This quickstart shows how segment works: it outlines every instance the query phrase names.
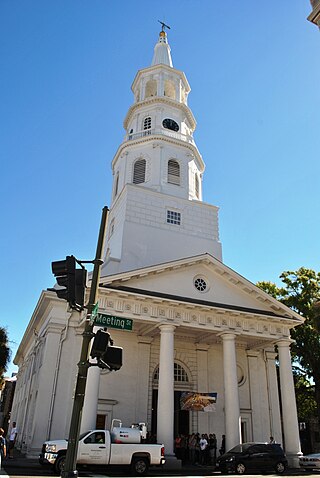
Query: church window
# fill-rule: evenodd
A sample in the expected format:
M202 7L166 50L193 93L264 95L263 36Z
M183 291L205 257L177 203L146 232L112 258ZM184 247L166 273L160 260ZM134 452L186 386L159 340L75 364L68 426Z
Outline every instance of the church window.
M145 130L150 130L151 128L151 117L149 116L144 119L143 128Z
M195 173L195 194L198 199L199 197L199 180L198 175L199 174Z
M167 211L167 223L171 224L180 225L181 223L181 213L176 211L168 210Z
M134 163L133 174L133 183L136 184L144 183L145 181L146 161L145 159L139 159Z
M194 285L197 290L201 292L205 292L207 289L207 284L206 280L202 277L198 277L194 279Z
M175 362L174 365L174 381L177 382L189 382L188 374L187 373L185 369L179 364ZM154 372L153 380L155 381L159 380L159 365Z
M179 163L175 160L169 160L168 163L168 183L178 185L180 185L180 167Z

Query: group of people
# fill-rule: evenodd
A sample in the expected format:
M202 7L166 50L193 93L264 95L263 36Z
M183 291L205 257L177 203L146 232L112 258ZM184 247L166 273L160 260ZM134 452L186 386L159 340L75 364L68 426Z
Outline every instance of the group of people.
M207 466L215 466L216 464L218 444L216 435L214 433L206 434L194 433L190 435L184 435L180 434L175 438L174 447L175 454L177 458L182 460L182 463L189 463L194 465ZM222 435L219 451L220 455L225 454L225 435Z
M4 458L8 457L10 459L14 459L13 452L16 440L17 434L16 422L13 422L11 429L8 435L8 441L5 436L5 432L3 428L0 428L0 470L1 468L2 462Z

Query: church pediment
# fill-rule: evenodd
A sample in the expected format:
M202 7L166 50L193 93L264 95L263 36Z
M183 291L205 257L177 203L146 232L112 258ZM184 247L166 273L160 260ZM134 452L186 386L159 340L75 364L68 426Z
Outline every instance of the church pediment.
M297 325L303 322L303 318L261 290L252 283L209 254L201 255L157 265L102 278L100 286L110 289L167 300L224 310L229 310L234 313L238 312L242 313L288 319Z

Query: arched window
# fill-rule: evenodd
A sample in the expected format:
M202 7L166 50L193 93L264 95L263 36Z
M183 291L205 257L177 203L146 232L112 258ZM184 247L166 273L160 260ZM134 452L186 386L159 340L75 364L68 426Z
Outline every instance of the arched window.
M199 197L199 180L198 175L199 174L195 173L195 194L198 199Z
M164 96L171 97L169 98L175 99L175 86L173 82L169 80L165 80L164 85Z
M174 365L174 381L177 382L189 382L188 374L187 373L185 369L179 364L175 362ZM154 382L155 381L159 380L159 365L155 370L153 378Z
M180 166L177 160L169 160L168 163L168 183L178 185L180 185Z
M139 159L134 163L133 174L133 183L136 184L144 183L145 181L146 161L145 159Z
M157 95L157 84L156 80L149 80L146 85L145 92L145 98L152 97Z

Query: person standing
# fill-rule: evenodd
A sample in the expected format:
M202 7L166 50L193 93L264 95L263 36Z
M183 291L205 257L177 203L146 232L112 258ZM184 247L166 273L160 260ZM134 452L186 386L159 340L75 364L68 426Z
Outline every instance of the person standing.
M9 458L11 459L15 458L13 456L13 452L15 444L18 431L17 430L16 426L16 422L13 422L13 424L11 430L9 434Z
M2 428L0 428L0 469L1 471L2 463L3 460L6 456L6 440L4 436L4 429Z
M221 446L219 450L221 456L222 455L226 452L225 438L225 436L223 433L222 437Z
M210 464L214 466L216 465L216 459L217 441L216 436L213 432L213 434L209 434L209 441L210 459Z
M205 434L202 434L199 444L200 446L200 465L202 465L202 466L206 464L206 459L208 443L207 439L205 438Z

